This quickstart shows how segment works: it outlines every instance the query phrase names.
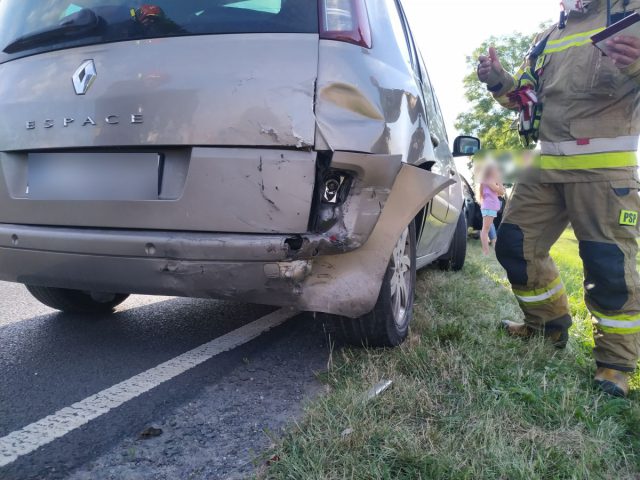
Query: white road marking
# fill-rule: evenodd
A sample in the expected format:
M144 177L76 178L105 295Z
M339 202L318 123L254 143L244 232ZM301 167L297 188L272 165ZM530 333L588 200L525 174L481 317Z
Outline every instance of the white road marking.
M248 342L300 313L295 310L285 308L278 310L255 321L137 375L74 404L29 425L0 438L0 467L5 466L49 443L61 437L169 380L197 366L219 354L231 350Z

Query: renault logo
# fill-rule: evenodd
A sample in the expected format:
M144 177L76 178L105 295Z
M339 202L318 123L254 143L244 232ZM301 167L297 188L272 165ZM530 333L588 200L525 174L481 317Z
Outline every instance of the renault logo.
M87 60L79 67L73 75L72 79L75 91L77 95L85 95L93 83L97 75L95 65L93 60Z

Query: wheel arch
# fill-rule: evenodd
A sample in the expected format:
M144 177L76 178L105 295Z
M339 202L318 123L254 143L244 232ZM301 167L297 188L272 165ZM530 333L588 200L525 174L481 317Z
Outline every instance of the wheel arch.
M389 259L401 233L438 192L452 184L453 180L407 164L403 164L393 186L390 196L374 229L368 240L361 248L349 253L318 258L314 266L313 271L301 287L300 307L306 310L357 318L371 311L375 306Z

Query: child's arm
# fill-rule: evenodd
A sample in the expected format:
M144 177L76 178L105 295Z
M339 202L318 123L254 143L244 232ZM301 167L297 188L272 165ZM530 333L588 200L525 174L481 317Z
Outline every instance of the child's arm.
M503 196L506 192L505 188L504 187L501 183L497 182L495 183L491 183L486 185L499 196Z

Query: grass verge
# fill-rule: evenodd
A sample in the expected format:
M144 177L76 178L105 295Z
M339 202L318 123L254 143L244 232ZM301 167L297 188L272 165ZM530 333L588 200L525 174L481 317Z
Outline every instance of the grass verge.
M336 353L331 370L323 377L329 393L308 406L304 419L294 427L270 454L278 457L264 475L276 479L535 479L640 478L640 392L634 391L628 400L610 398L597 392L592 385L593 372L591 324L582 301L582 268L577 255L577 244L568 231L553 250L569 292L575 323L567 350L557 351L540 340L525 343L507 337L496 328L501 318L522 318L502 270L494 259L483 258L476 242L470 242L470 254L464 272L454 274L428 270L419 274L414 325L408 343L395 351L367 350L346 350ZM365 404L362 394L381 379L393 379L393 387L376 399Z

